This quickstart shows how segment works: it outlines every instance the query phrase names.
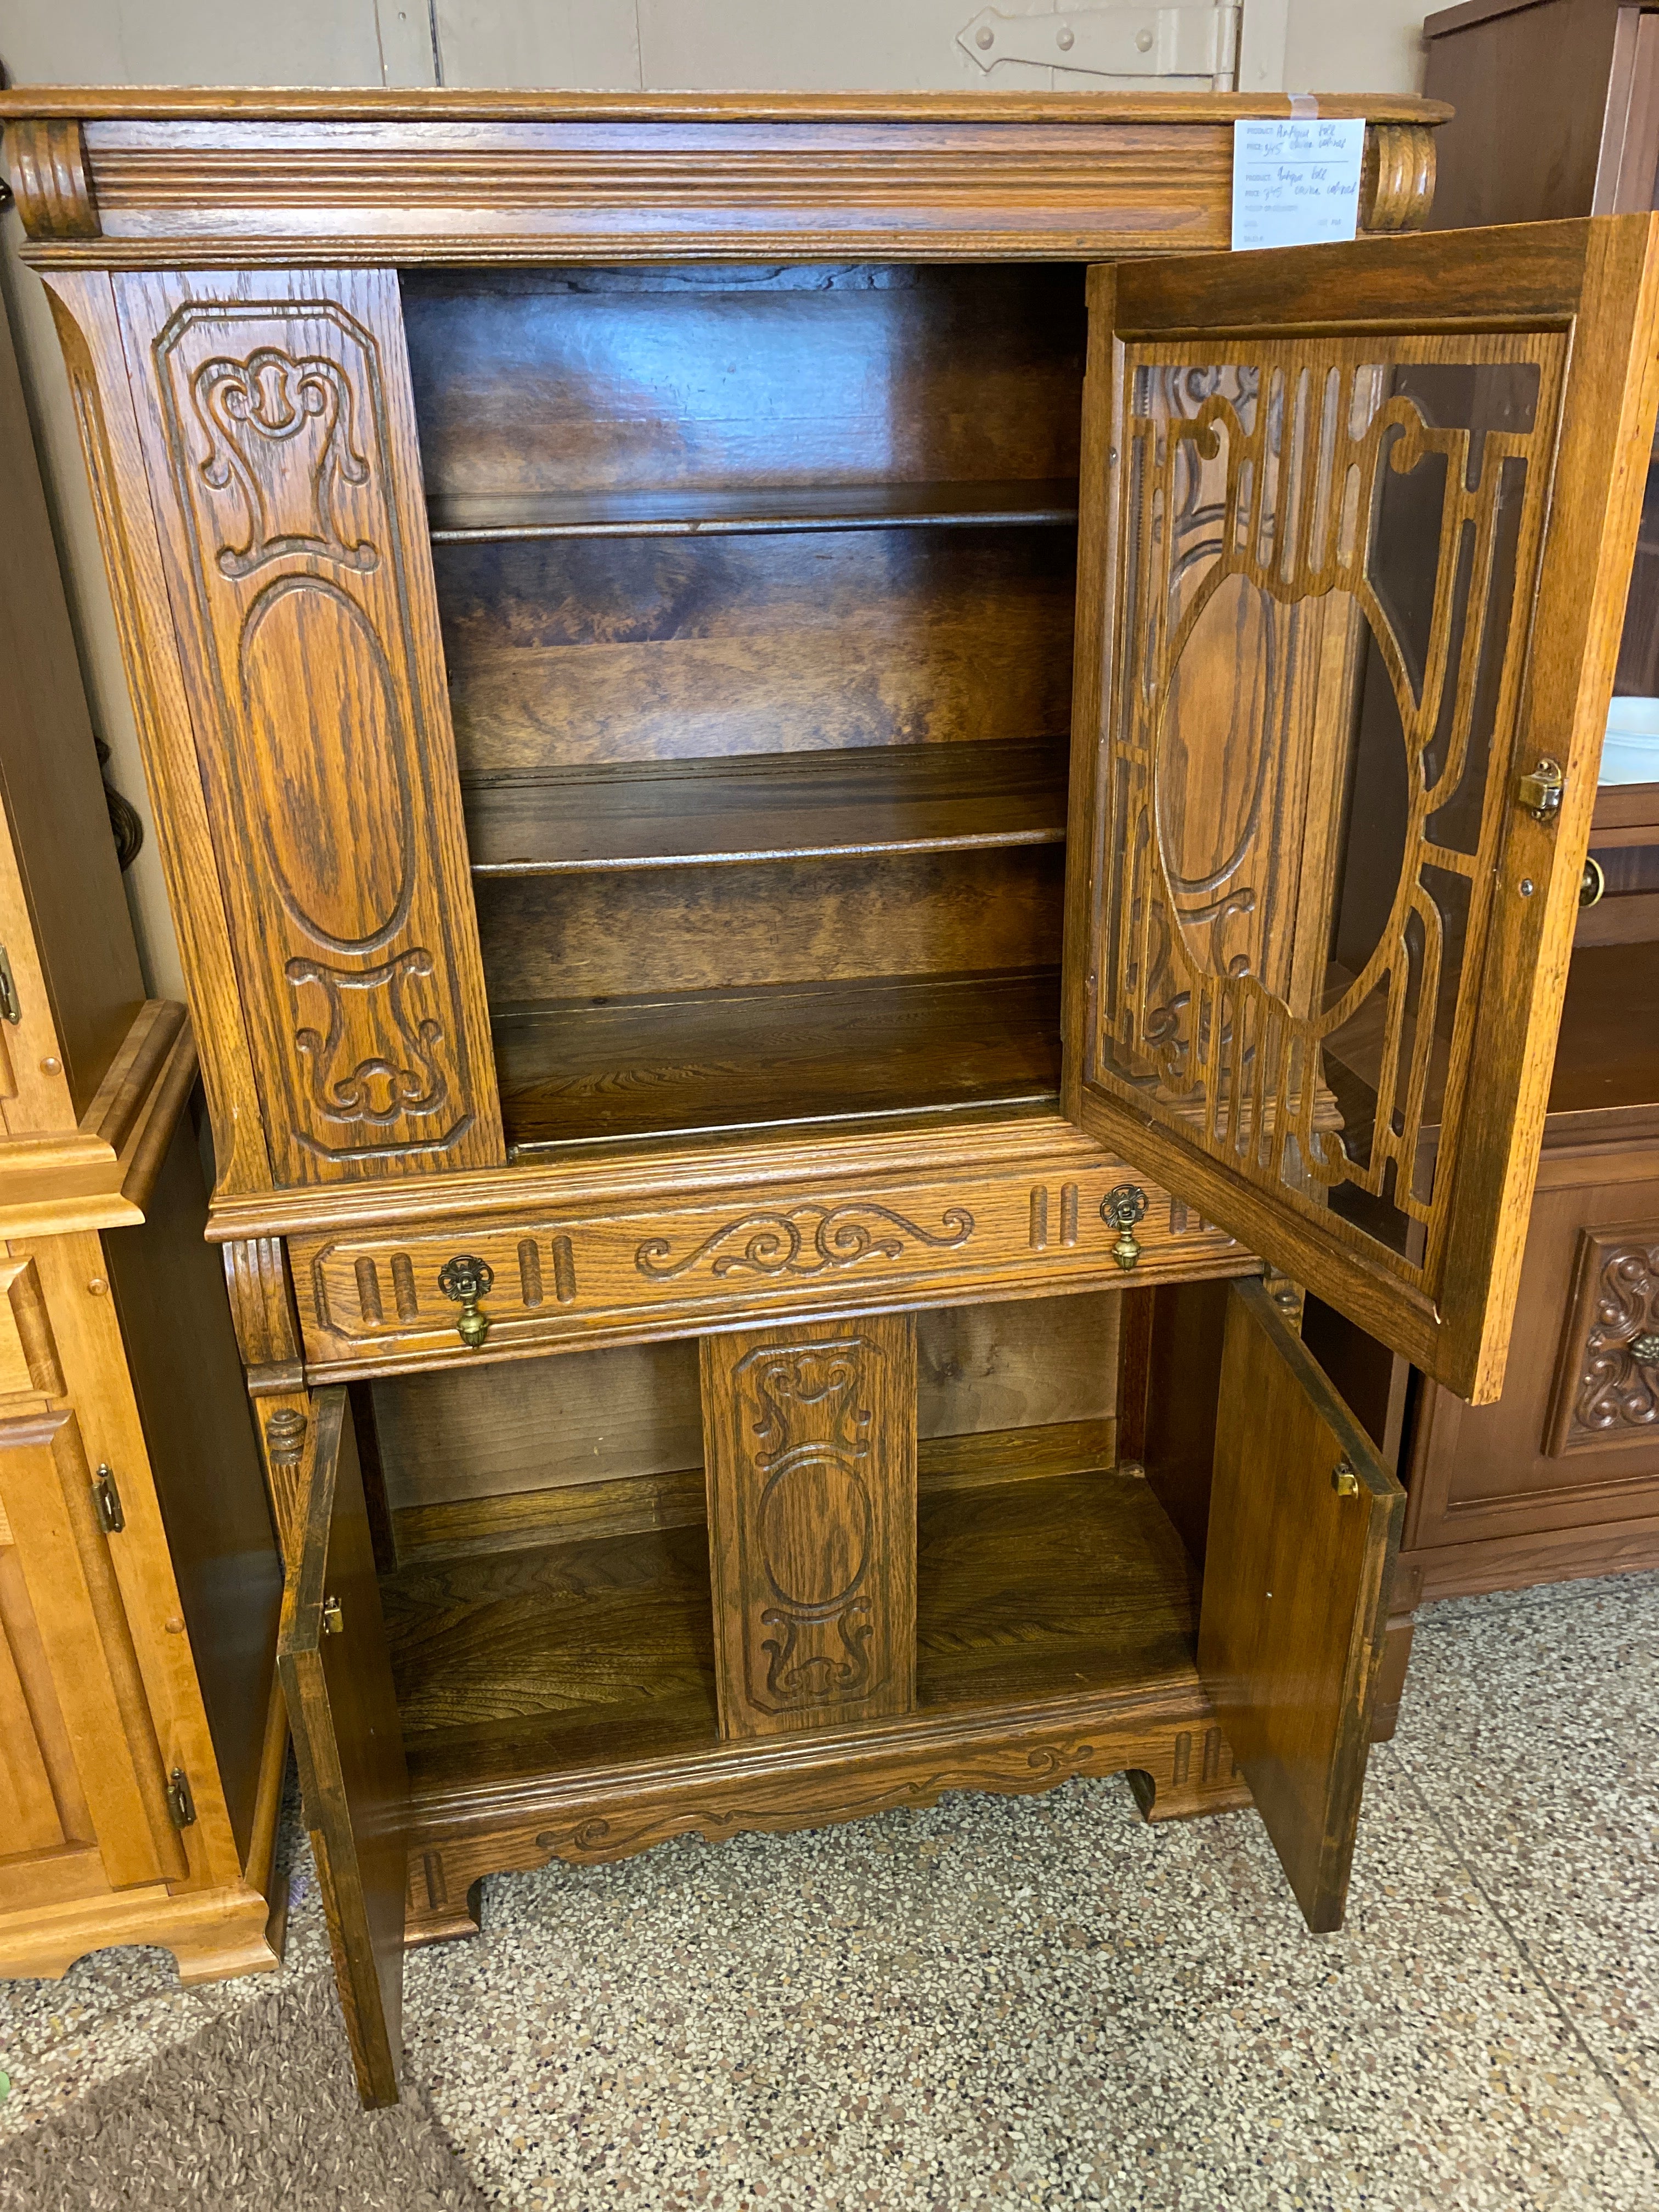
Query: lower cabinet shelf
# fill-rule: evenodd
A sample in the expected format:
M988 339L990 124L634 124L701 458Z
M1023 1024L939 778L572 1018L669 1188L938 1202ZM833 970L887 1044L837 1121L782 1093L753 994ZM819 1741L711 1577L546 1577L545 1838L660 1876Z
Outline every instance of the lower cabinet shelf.
M614 1859L691 1829L712 1835L822 1824L894 1806L926 1804L950 1789L1042 1790L1072 1775L1141 1769L1154 1818L1249 1802L1194 1668L1195 1589L1188 1553L1143 1477L1097 1465L1054 1466L1082 1425L934 1442L922 1449L917 1556L915 1711L872 1727L724 1742L720 1736L706 1529L697 1523L405 1567L384 1580L382 1595L411 1784L410 1941L430 1940L470 1928L466 1892L483 1873L547 1861Z

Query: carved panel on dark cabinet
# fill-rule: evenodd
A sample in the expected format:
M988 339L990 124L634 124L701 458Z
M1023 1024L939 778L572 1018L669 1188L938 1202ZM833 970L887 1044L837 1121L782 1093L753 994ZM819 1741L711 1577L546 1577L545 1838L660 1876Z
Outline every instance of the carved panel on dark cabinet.
M1604 1450L1620 1444L1659 1443L1659 1232L1651 1227L1580 1232L1572 1290L1561 1342L1545 1449L1553 1455Z
M290 1183L495 1163L504 1158L421 499L396 280L389 272L117 279L137 380L145 447L192 708L198 751L279 1181Z
M702 1385L721 1727L726 1737L764 1735L907 1712L914 1707L915 1535L915 1344L909 1318L867 1316L855 1322L738 1333L702 1340Z

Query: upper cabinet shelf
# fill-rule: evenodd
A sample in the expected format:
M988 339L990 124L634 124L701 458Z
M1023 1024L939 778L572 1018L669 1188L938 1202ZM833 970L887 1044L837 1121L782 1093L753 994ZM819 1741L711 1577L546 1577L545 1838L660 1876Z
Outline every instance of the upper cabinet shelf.
M927 527L1076 526L1079 490L1074 478L1005 482L884 483L805 487L792 484L706 490L635 490L573 494L428 495L428 512L433 541L441 544L546 538L665 538Z
M1060 844L1065 837L1067 744L1062 738L885 747L673 763L623 763L480 780L464 787L474 876L543 875L874 854Z

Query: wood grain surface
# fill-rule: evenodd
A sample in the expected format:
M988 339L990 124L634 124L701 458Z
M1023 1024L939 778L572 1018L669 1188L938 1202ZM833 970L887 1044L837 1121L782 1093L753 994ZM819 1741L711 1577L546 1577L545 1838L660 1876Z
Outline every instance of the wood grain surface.
M700 1343L716 1673L721 1735L726 1740L806 1732L908 1712L915 1705L916 1632L915 1347L909 1316L860 1316L854 1323L816 1322L707 1336Z
M304 1808L325 1909L336 1975L360 2096L369 2107L396 2103L400 2068L408 1777L356 1446L343 1387L317 1394L300 1491L304 1538L286 1580L278 1646L278 1664L295 1743Z
M1310 1929L1320 1933L1341 1926L1367 1753L1392 1565L1404 1512L1404 1492L1258 1283L1230 1290L1197 1662ZM1335 1477L1345 1468L1355 1487L1345 1495Z

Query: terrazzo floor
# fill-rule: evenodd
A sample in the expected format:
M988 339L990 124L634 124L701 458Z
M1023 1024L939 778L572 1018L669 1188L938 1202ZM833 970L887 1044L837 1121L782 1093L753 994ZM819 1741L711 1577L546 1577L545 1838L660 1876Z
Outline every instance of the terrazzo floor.
M1030 1801L964 1796L844 1828L708 1846L686 1840L613 1867L499 1878L485 1885L483 1937L410 1955L404 2011L410 2062L465 2167L489 2202L512 2207L960 2208L1098 2203L1160 2212L1394 2212L1659 2207L1659 1575L1444 1604L1423 1618L1399 1738L1374 1752L1346 1931L1308 1937L1254 1813L1149 1829L1121 1782L1081 1783ZM0 2112L3 2138L270 1987L269 1977L185 1993L163 1954L127 1950L85 1960L60 1983L0 1984L0 2058L14 2085ZM327 1951L310 1867L300 1844L285 1974L322 1973Z

